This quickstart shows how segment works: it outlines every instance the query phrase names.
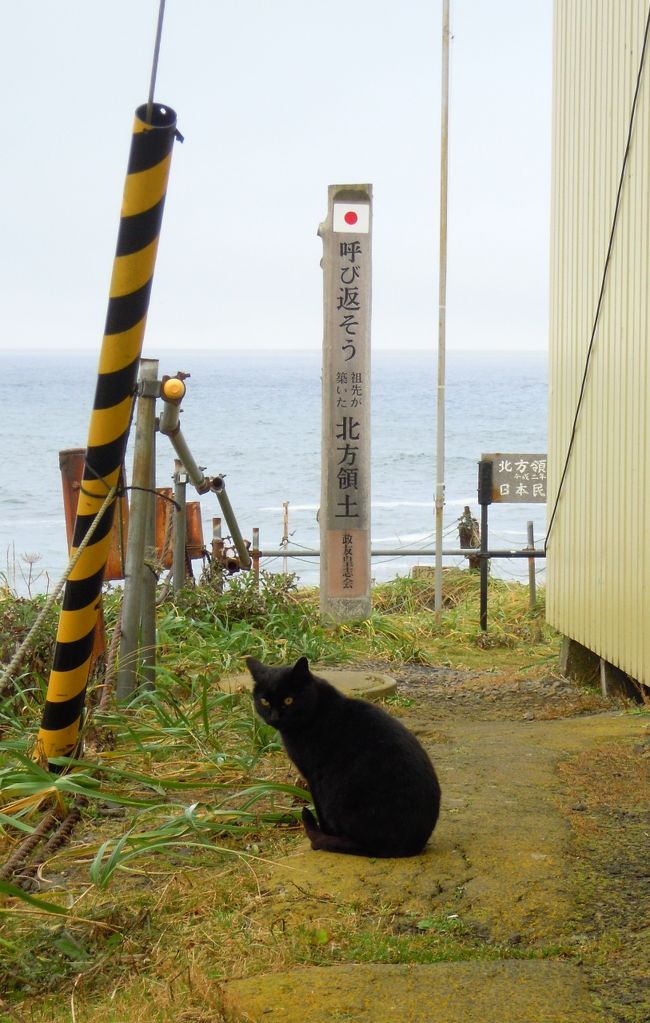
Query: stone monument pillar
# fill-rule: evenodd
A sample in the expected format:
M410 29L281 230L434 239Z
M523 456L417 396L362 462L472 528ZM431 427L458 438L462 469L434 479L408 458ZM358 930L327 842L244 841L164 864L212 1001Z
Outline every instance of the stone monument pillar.
M372 185L335 185L329 187L327 217L317 231L323 242L324 308L320 538L320 605L323 618L338 622L369 617L371 611L370 578L370 358Z

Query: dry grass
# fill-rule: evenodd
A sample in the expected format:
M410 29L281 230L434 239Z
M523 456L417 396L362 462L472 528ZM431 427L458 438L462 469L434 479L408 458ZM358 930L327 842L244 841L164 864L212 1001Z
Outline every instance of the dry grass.
M605 1017L613 1023L645 1023L650 1017L650 973L648 969L648 943L650 939L650 888L647 881L650 834L650 772L648 741L643 745L613 744L572 757L559 766L563 787L563 807L573 829L573 880L577 904L575 928L583 943L585 966L602 1003Z
M586 837L595 834L601 826L600 814L609 819L623 809L627 812L649 813L650 809L650 762L647 752L631 747L614 744L583 753L560 765L560 773L565 782L571 787L573 807L570 811L573 827L577 834Z
M41 866L41 899L66 908L66 916L50 916L11 899L3 919L0 946L6 1005L0 1004L0 1019L49 1023L101 1023L105 1021L220 1020L219 982L227 977L280 969L300 962L330 962L337 958L434 956L476 953L463 934L441 937L434 930L424 936L395 934L384 920L350 906L310 905L306 926L289 926L290 906L279 916L269 904L263 881L266 861L293 846L300 795L283 788L292 778L271 733L253 719L249 706L213 693L212 681L221 671L240 669L245 653L281 662L305 652L311 659L330 664L362 660L437 664L490 672L504 684L546 673L555 659L558 639L543 623L543 605L529 612L525 587L492 581L490 588L490 630L486 638L478 628L478 578L472 573L455 570L444 574L445 613L440 624L432 612L433 588L427 580L401 580L375 589L373 614L369 622L326 629L319 621L317 595L275 583L260 599L246 583L221 603L209 592L189 594L186 608L167 608L161 616L158 692L125 712L98 714L89 722L86 764L66 776L71 789L58 791L59 800L70 801L77 785L90 801L71 843ZM38 679L27 697L10 697L6 704L4 757L9 770L0 780L19 785L21 799L35 782L24 765L14 762L14 749L23 749L37 718L41 697ZM39 817L25 807L14 825L0 823L0 849L4 858ZM119 858L109 877L101 870L131 828L125 853L142 834L159 843L154 853L145 843L136 859ZM232 830L219 831L219 823L232 823ZM252 783L257 787L254 803L249 803ZM38 790L30 797L35 808L39 802Z

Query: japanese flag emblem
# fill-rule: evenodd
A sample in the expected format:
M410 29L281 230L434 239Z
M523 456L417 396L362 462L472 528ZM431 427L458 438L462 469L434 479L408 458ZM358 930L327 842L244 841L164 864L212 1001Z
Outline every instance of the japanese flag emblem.
M344 233L364 234L369 232L370 216L370 203L333 203L333 232Z

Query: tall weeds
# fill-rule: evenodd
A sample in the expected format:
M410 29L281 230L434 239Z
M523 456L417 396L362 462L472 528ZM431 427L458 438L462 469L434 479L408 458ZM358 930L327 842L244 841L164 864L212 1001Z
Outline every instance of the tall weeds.
M185 590L159 609L156 688L140 688L129 705L99 710L91 681L83 730L84 756L57 762L62 773L54 774L35 763L30 751L40 716L54 639L55 613L30 653L22 674L0 700L0 849L10 850L22 834L31 832L39 809L53 804L63 810L75 799L83 798L85 819L102 819L111 808L120 814L117 832L84 852L94 883L106 885L125 864L189 843L222 850L224 839L234 843L270 823L294 823L307 794L277 775L278 735L254 716L250 698L222 693L217 683L224 673L242 671L245 655L281 664L305 655L313 662L340 664L356 660L415 662L450 661L450 652L466 661L472 648L481 657L480 637L476 628L478 584L473 573L454 571L445 573L446 616L441 627L432 613L433 589L427 580L398 579L375 589L373 613L367 621L328 626L320 621L317 591L298 589L294 576L263 574L258 586L252 574L236 576L225 585L221 578L208 578L200 585ZM489 635L492 649L507 650L522 639L544 644L542 612L529 613L524 589L493 582L491 589L494 625ZM0 656L8 660L39 609L39 601L22 601L5 590L0 601ZM108 589L104 599L108 628L117 620L120 591Z
M374 589L372 616L363 622L327 626L320 619L317 591L297 589L295 577L262 575L259 588L251 575L206 579L158 608L156 688L138 690L129 705L100 708L101 673L90 680L83 729L83 753L57 762L59 774L35 764L31 751L41 715L54 644L57 610L53 609L18 675L0 697L0 867L26 843L36 848L29 873L33 890L23 888L24 877L11 875L0 880L0 988L16 1002L32 991L42 998L83 976L91 999L106 978L127 988L135 966L149 983L159 944L170 935L164 961L171 964L180 949L191 958L195 940L191 925L200 919L202 932L213 933L205 912L227 920L213 931L223 943L246 922L237 909L248 884L250 898L262 898L256 874L258 860L272 854L279 836L297 826L303 803L310 798L291 775L275 732L254 715L250 696L224 694L218 684L223 674L243 671L245 655L281 664L303 655L323 666L367 661L499 665L525 651L526 662L547 656L552 640L543 623L543 608L529 613L525 587L491 583L489 651L478 629L478 582L471 572L444 572L445 613L441 625L435 621L432 586L427 580L399 579ZM40 599L22 600L0 589L0 661L7 663L40 610ZM36 831L45 809L63 819L72 806L81 817L69 843L45 854ZM104 595L104 613L110 634L119 616L121 591L108 587ZM49 1004L34 1019L62 1019L55 995ZM254 947L254 935L236 932L233 949ZM144 1020L151 1006L130 1005Z

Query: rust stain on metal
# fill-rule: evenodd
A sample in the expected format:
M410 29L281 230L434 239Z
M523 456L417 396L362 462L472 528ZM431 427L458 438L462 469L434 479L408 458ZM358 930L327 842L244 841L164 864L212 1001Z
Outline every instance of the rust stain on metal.
M172 565L172 548L173 520L175 507L172 501L173 495L173 488L158 488L156 493L160 496L156 503L156 557L165 569L169 569ZM200 501L186 503L186 547L188 555L191 560L197 560L202 558L205 550L201 515Z
M59 461L62 483L67 542L69 551L72 540L86 452L84 448L76 448L59 451ZM111 539L104 578L106 582L124 579L124 569L128 532L128 500L125 494L118 499L111 535Z

